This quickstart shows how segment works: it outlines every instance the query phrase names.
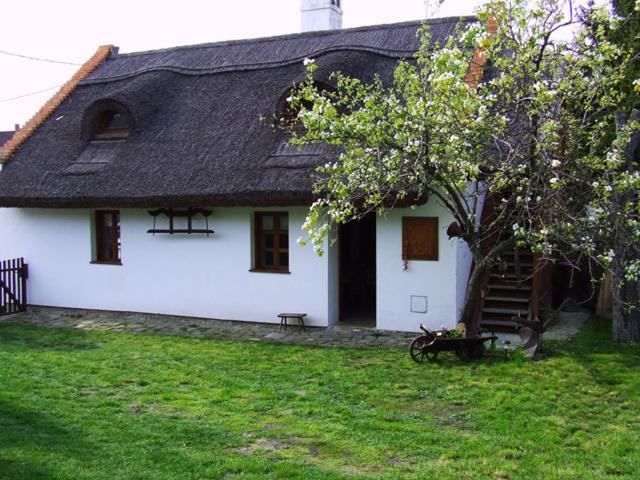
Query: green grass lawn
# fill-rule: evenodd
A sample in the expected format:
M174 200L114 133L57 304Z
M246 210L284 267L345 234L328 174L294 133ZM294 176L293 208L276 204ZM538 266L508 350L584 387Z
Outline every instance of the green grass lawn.
M640 348L609 342L609 324L592 322L577 340L564 344L547 343L551 356L544 361L528 362L517 356L506 363L498 353L478 363L464 363L447 356L435 364L414 365L404 350L364 350L313 348L237 341L215 341L172 337L90 332L6 324L0 325L0 479L99 479L302 478L306 479L357 478L489 478L512 479L640 478Z

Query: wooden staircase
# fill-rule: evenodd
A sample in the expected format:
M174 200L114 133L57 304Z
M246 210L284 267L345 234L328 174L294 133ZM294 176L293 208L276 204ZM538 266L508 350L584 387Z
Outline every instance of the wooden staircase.
M503 255L503 261L491 269L485 284L484 295L482 299L480 325L482 330L512 332L517 331L517 324L514 318L520 317L523 321L529 318L531 296L533 285L533 254L529 251L512 251Z

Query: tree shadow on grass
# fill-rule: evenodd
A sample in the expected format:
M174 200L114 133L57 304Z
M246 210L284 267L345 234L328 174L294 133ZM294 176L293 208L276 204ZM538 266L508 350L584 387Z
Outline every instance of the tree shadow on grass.
M99 345L87 339L88 334L84 331L78 330L51 328L13 323L0 324L0 345L17 348L44 349L67 351L98 349ZM42 334L44 329L47 334Z
M611 386L629 382L636 377L638 369L640 369L640 344L636 344L612 341L611 321L594 317L587 322L580 333L573 339L566 342L552 344L552 355L559 357L570 357L586 369L597 384Z
M54 473L55 467L50 466L53 458L62 463L70 462L80 464L87 462L90 458L95 456L98 450L95 446L83 439L80 433L66 426L62 426L60 420L50 415L23 407L5 399L0 399L0 478L15 479L48 479L56 477Z

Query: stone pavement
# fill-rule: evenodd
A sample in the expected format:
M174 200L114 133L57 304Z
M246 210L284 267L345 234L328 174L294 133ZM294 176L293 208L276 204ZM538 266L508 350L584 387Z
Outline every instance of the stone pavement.
M28 312L0 317L0 323L14 322L65 328L74 328L86 330L140 333L206 338L231 339L333 347L357 347L408 348L410 341L418 334L403 332L381 331L374 328L341 325L329 328L315 327L307 327L305 331L299 331L297 327L289 325L288 331L279 331L279 323L272 324L148 314L48 307L29 307Z
M591 316L591 313L587 311L562 311L558 313L558 318L544 334L544 339L551 340L566 340L578 334L580 330Z
M0 323L14 322L64 328L73 328L88 330L139 333L182 336L188 337L230 339L332 347L358 348L371 347L394 348L407 348L411 340L418 333L383 331L368 327L341 325L327 328L317 327L307 327L305 331L299 331L297 326L289 326L288 331L279 331L279 324L272 324L148 314L48 307L29 307L28 312L0 317ZM579 312L574 313L559 312L558 319L544 335L544 339L565 340L575 335L589 317L589 313ZM510 342L510 349L520 345L520 337L515 334L498 334L497 348L502 348L506 339Z
M577 311L573 312L563 311L558 311L556 319L549 325L547 330L543 334L543 342L547 340L565 341L571 338L577 334L591 316L591 313L587 311ZM508 349L514 349L521 345L521 340L519 335L515 333L496 333L497 338L496 342L497 348L501 349L504 347L505 341L509 342Z

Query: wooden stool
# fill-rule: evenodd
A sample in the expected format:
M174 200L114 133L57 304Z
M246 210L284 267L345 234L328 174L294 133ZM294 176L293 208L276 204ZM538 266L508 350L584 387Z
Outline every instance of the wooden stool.
M286 332L288 325L288 319L296 319L298 322L298 329L305 331L304 318L308 314L304 313L281 313L277 315L280 319L280 330L282 330L283 325Z

